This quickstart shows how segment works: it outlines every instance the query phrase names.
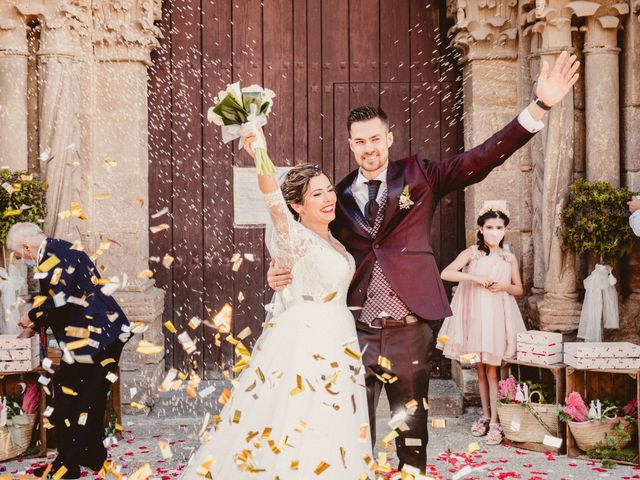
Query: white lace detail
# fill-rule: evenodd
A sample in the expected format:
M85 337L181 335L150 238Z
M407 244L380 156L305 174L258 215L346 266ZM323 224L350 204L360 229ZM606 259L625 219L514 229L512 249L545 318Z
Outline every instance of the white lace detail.
M302 301L323 302L328 298L332 301L346 302L348 288L355 269L355 262L340 243L331 237L331 243L322 238L296 221L289 210L280 190L263 195L265 204L269 213L273 228L267 246L272 256L280 267L291 269L293 280L291 284L281 292L277 301L285 308Z

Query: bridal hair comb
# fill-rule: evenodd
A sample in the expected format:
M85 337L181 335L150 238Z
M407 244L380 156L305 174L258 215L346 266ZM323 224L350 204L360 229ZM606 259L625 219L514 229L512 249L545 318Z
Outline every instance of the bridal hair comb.
M484 201L483 206L478 215L481 216L490 211L499 211L503 213L508 217L511 216L508 209L506 200L487 200L489 201Z

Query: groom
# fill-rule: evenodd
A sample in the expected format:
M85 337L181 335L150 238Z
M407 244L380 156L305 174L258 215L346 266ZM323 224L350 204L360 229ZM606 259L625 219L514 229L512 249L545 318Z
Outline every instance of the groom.
M355 259L357 268L349 290L348 306L358 308L354 312L365 366L372 440L375 439L375 413L381 389L385 388L393 416L400 414L405 424L398 428L396 444L401 470L404 465L412 466L424 472L426 464L427 430L427 402L432 354L435 342L431 322L450 316L451 312L429 239L434 210L440 198L451 192L480 181L529 140L544 125L541 121L546 111L563 99L577 79L579 63L563 51L552 70L545 64L537 81L536 98L519 116L479 146L441 162L435 162L417 155L393 162L389 162L389 149L394 143L387 116L380 108L360 107L351 111L348 118L349 144L359 167L337 185L338 204L336 219L331 226L334 236L343 243ZM271 267L268 285L279 290L290 282L290 271Z

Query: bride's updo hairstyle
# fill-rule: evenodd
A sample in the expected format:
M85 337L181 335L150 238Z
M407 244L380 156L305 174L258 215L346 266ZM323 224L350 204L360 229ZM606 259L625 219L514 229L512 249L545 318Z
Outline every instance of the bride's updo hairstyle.
M317 166L306 163L294 166L286 175L281 187L281 191L289 209L298 221L299 215L291 206L291 204L303 204L303 199L308 189L310 181L313 177L323 175L322 170Z

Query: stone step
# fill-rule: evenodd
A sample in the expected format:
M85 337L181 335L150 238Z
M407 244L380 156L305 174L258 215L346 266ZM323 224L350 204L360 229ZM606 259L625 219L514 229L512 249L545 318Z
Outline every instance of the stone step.
M456 417L461 416L464 412L464 399L461 391L453 380L431 379L429 386L429 394L428 398L429 406L429 413L431 416L444 417Z

